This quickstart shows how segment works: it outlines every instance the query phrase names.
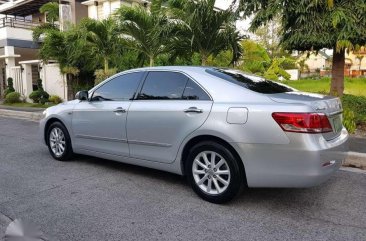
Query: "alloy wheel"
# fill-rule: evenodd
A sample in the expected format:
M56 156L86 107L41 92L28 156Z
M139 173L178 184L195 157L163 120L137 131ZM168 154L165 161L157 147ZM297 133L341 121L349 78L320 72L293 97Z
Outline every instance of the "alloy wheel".
M196 156L193 162L192 169L193 177L196 184L202 191L208 194L213 195L217 195L223 193L228 187L230 183L230 179L231 175L230 173L230 169L226 160L219 154L213 151L203 151Z
M60 128L56 127L51 130L49 138L50 146L52 151L56 157L59 157L63 155L65 151L66 147L66 143L65 136L63 132Z

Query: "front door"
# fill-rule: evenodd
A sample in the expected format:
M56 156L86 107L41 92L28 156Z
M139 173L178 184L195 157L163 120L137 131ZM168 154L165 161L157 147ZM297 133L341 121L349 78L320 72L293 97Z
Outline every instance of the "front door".
M210 112L212 105L212 101L206 92L197 84L182 73L158 71L153 71L148 73L138 98L131 104L128 115L127 126L127 134L130 150L130 156L135 158L166 163L170 163L175 160L179 147L185 138L204 123Z
M142 72L136 72L121 75L114 78L102 85L92 93L88 101L82 101L76 105L73 111L73 116L72 125L74 137L73 148L122 156L129 156L129 149L127 141L126 123L127 114L140 82L144 73Z

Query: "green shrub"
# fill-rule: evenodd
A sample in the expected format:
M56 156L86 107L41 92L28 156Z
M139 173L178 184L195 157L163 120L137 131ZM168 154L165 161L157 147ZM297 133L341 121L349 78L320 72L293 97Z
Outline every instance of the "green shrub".
M345 108L343 114L343 125L345 126L349 133L354 133L356 129L355 115L353 111L347 108Z
M29 96L29 98L33 100L34 103L38 103L45 104L48 100L50 96L49 95L46 91L44 91L42 84L42 79L38 79L37 82L38 90L32 92Z
M101 82L117 73L117 69L113 68L111 69L110 69L106 72L102 69L100 69L96 70L94 74L95 74L95 85L99 84Z
M49 94L45 91L43 89L39 89L37 90L32 92L29 96L29 98L33 100L34 103L39 103L44 104L48 101L49 97Z
M364 123L366 123L366 97L364 96L358 96L345 94L345 95L342 96L342 102L344 109L348 109L354 112L354 120L356 124L356 125Z
M55 104L58 104L63 102L63 100L61 99L62 98L56 95L53 95L49 97L49 102L51 102Z
M19 103L21 102L20 97L21 96L20 93L16 92L10 92L12 93L8 93L5 98L5 103L9 103L10 104L15 103Z
M15 92L15 90L13 86L13 80L10 76L7 80L8 86L4 91L4 95L5 97L10 93Z

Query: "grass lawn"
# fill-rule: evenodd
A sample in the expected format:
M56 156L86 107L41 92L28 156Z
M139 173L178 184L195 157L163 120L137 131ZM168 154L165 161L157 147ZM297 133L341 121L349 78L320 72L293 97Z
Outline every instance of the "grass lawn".
M329 93L330 87L330 78L322 78L318 80L310 79L306 79L295 81L288 81L282 82L294 88L302 91L318 93ZM346 78L345 81L345 88L344 93L347 94L358 96L365 96L366 98L366 78Z
M46 104L44 105L37 103L16 103L8 104L10 103L5 103L2 105L17 107L27 107L42 108L46 108L56 105L54 104L48 104L50 105Z

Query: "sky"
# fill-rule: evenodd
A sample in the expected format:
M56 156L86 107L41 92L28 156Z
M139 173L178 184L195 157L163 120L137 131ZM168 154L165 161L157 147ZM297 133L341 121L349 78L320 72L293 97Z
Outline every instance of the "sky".
M250 19L247 19L243 20L237 21L237 29L243 33L247 33L249 31L247 31L250 25ZM229 7L233 0L216 0L215 6L222 9L225 9Z

